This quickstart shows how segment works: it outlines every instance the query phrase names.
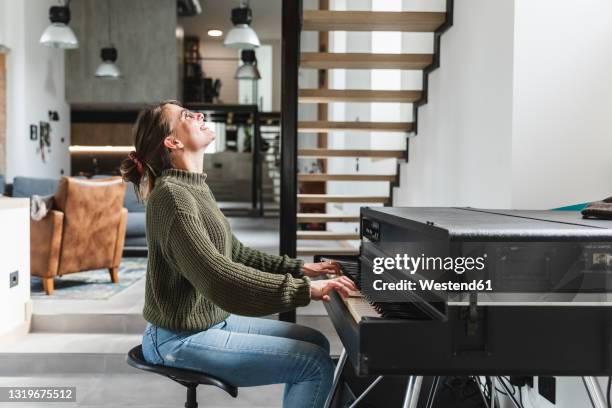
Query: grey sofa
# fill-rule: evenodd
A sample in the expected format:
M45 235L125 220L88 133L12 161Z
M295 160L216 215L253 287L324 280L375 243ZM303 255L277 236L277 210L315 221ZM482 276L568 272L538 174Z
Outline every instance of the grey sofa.
M138 202L133 186L131 184L127 186L124 203L124 207L128 209L128 215L125 244L125 247L147 247L146 238L145 225L146 221L145 212L145 204Z
M126 190L124 203L124 207L128 209L128 215L125 244L125 249L138 248L146 248L145 219L145 205L138 202L133 188L130 184ZM0 175L0 192L4 192L13 197L30 197L33 195L45 196L54 194L57 189L60 179L23 177L15 177L13 181L12 185L5 187L4 177ZM107 176L98 176L94 178L109 177Z

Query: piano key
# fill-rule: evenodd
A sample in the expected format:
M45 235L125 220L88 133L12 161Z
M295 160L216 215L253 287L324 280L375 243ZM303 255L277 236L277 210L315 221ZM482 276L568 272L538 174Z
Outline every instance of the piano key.
M361 295L359 291L354 291L354 295L347 298L341 298L347 307L348 311L356 322L360 322L363 317L381 317L381 314L368 302L366 298Z

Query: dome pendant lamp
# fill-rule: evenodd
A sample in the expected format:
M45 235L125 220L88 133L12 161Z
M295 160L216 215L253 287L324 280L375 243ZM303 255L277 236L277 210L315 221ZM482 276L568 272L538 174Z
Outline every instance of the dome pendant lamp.
M115 63L117 59L118 55L117 49L112 45L111 36L111 13L110 0L107 0L108 26L108 41L110 46L101 49L101 56L102 62L95 71L95 76L99 78L113 79L117 79L121 77L121 72Z
M252 11L249 6L248 0L241 0L240 7L232 9L231 20L234 25L234 27L228 32L224 41L224 46L231 48L242 49L253 49L260 46L260 42L258 37L254 30L250 26L252 19Z
M54 48L67 49L73 49L78 48L78 41L72 29L68 25L70 18L69 0L67 0L64 6L52 6L49 10L49 18L51 23L43 32L39 41L40 44Z
M261 79L260 73L257 67L257 62L255 52L254 50L241 50L241 60L243 61L243 65L239 66L235 74L235 79L240 80L257 80Z

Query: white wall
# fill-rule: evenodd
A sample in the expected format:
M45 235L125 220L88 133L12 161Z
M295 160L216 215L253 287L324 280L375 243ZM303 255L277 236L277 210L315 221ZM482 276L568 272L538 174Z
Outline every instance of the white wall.
M29 227L29 199L0 198L0 224L2 228L0 234L0 311L0 337L25 323L28 317L26 313L26 307L29 303L30 297L30 273L29 254L30 250ZM9 273L19 271L19 284L13 288L9 288Z
M4 42L11 50L7 58L7 176L10 181L16 175L39 177L60 177L63 169L64 174L70 174L70 163L68 149L70 138L70 109L65 101L64 58L64 51L41 46L38 42L41 34L49 23L48 16L49 7L56 4L56 0L26 0L22 1L0 0L3 12L0 16L0 26L4 27ZM45 151L46 161L42 161L40 152L37 152L38 142L29 141L29 124L38 125L39 121L48 121L48 110L58 111L60 122L51 122L51 152ZM63 136L64 142L59 142Z
M583 2L568 0L505 0L493 2L484 0L455 1L454 24L441 38L441 67L430 75L428 103L419 110L419 133L411 139L409 162L402 166L401 186L396 191L394 205L464 206L510 208L548 208L602 198L611 195L612 157L612 75L612 25L612 3L602 0ZM536 387L523 393L526 408L569 408L590 406L582 381L575 377L557 377L557 405L552 405L538 394ZM404 80L404 89L409 89L408 80ZM502 406L512 407L507 399Z
M410 140L409 161L401 166L400 188L395 190L394 205L431 205L442 206L459 205L489 207L509 207L510 193L507 183L511 175L512 87L513 1L462 0L454 3L454 25L441 38L441 67L429 76L428 103L419 109L418 135ZM410 89L410 78L404 77L403 89Z
M419 110L419 134L411 140L409 162L402 166L400 188L396 190L394 205L467 205L476 207L542 209L595 200L611 195L610 178L612 174L611 139L612 117L609 113L612 105L612 54L606 51L612 47L612 27L608 23L612 15L612 4L603 0L589 0L588 7L570 0L554 1L505 0L496 2L481 0L455 1L454 24L441 38L441 67L430 75L428 103Z
M4 16L6 16L8 11L8 4L7 0L1 0L0 3L0 20L3 24L0 24L0 45L6 45L7 28L7 24L5 23L3 15Z
M516 0L515 21L512 176L512 208L551 208L564 205L596 200L612 195L612 44L612 2L605 0L590 0L578 2L571 0Z

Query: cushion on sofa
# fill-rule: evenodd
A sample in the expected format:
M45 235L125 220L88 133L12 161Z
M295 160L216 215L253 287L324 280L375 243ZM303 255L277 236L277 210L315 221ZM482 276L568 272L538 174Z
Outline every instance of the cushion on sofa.
M12 197L30 197L35 194L37 195L44 196L53 195L56 191L59 183L59 179L36 178L28 177L15 177L13 181L13 186Z
M145 230L146 218L144 212L130 212L128 209L128 215L126 233L126 237L145 237Z
M125 247L136 247L140 249L148 247L147 246L147 244L146 237L142 236L138 237L126 237L125 240L125 244L124 242Z
M137 212L144 213L146 208L144 204L139 202L135 193L133 185L130 183L128 183L125 196L124 207L128 209L128 212Z
M3 175L0 175L0 195L4 195L5 193L5 179Z

